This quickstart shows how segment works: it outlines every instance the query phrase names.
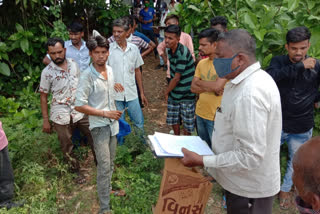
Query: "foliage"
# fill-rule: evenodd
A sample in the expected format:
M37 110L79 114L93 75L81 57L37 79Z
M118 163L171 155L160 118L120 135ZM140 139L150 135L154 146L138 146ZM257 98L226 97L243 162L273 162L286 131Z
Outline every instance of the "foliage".
M42 60L46 53L45 44L48 37L60 37L66 40L68 39L67 26L74 20L80 21L85 27L86 37L88 37L93 28L100 31L108 37L111 32L111 22L115 19L128 14L130 9L119 0L113 1L110 5L103 0L69 1L55 0L31 0L33 1L21 0L12 1L10 0L3 0L0 6L0 80L0 87L1 95L12 96L18 91L20 91L31 82L33 89L38 87L40 79L41 71L44 67Z
M312 31L311 47L308 53L314 57L320 57L320 28L318 25L320 18L320 12L318 9L320 5L319 1L301 0L264 1L262 0L239 0L235 1L227 0L207 0L203 1L199 0L187 0L182 4L178 5L177 14L182 18L181 25L185 32L189 33L193 30L196 40L197 34L202 30L209 27L210 19L215 16L222 15L228 19L228 29L239 28L244 28L255 37L257 45L256 55L264 68L268 66L270 61L273 56L285 53L284 45L286 44L285 37L286 32L291 28L303 25L308 27Z

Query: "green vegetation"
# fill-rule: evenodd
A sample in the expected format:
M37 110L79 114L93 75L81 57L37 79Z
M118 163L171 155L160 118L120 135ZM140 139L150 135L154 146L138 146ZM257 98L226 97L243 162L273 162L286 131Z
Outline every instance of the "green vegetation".
M42 133L42 123L38 90L41 72L44 67L42 59L46 52L44 46L48 37L57 35L67 40L66 26L75 18L85 23L86 39L93 28L105 35L111 35L111 21L129 13L129 7L122 4L120 0L113 0L111 5L107 5L105 0L85 0L81 1L69 0L65 1L57 0L1 0L0 9L0 117L9 141L9 148L11 160L14 167L16 200L25 199L25 204L24 208L13 209L8 212L3 209L0 213L92 213L94 205L97 201L95 174L93 160L89 165L89 182L84 188L73 183L73 174L69 173L62 159L59 143L55 134L50 135ZM225 15L229 21L229 29L236 28L245 28L257 39L257 56L264 68L268 65L272 57L284 53L285 35L288 29L301 25L309 27L312 32L311 47L308 53L312 56L320 58L320 2L316 0L273 0L269 1L259 0L185 0L183 5L179 5L176 13L180 16L183 29L188 33L193 33L196 51L198 46L197 34L203 29L209 27L209 20L215 15ZM125 197L111 197L112 208L115 213L151 213L151 206L156 202L161 178L160 171L163 165L162 160L154 159L150 151L144 146L139 143L136 136L130 136L124 146L118 147L115 170L112 185L114 189L123 189L127 192ZM320 111L316 110L314 134L319 136L320 130ZM78 154L85 160L89 149L80 147ZM285 168L285 156L282 160L282 172Z

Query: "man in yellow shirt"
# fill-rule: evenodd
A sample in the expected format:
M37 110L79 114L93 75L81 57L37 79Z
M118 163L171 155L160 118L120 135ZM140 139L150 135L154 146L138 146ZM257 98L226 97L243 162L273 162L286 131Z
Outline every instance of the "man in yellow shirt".
M193 80L192 79L191 92L199 94L199 99L196 105L196 123L198 134L202 140L206 141L211 148L211 139L213 130L215 114L217 109L220 105L222 97L224 86L227 81L226 79L219 78L216 73L213 63L217 37L218 37L219 31L215 29L206 29L201 31L199 35L199 53L204 56L208 56L208 58L203 59L198 63Z

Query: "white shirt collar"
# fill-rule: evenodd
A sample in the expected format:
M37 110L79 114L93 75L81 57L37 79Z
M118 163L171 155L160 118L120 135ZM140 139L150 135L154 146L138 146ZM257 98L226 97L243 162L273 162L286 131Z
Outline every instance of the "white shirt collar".
M261 67L260 62L255 62L255 63L251 65L248 67L237 76L233 79L231 81L232 84L237 84L239 83L250 75L254 72L260 69Z

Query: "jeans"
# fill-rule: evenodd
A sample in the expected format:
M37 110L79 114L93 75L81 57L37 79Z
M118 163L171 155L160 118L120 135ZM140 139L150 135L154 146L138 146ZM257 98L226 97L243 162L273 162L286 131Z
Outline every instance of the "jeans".
M280 190L284 192L290 192L291 188L293 184L292 177L293 171L292 160L295 153L299 148L299 147L307 141L312 137L312 129L313 131L312 127L310 130L304 133L294 134L286 133L282 131L281 136L281 145L285 142L287 143L288 147L289 159L287 162L287 167L285 175L283 179L283 183L281 186Z
M196 118L197 132L201 139L205 141L211 149L212 144L211 144L213 128L214 126L214 121L208 120L201 117L197 115L196 114Z
M110 210L110 200L111 180L114 167L114 161L116 154L116 147L117 143L116 136L111 136L110 126L105 126L101 127L92 128L91 132L94 144L94 149L96 154L97 162L97 188L100 204L100 209L99 213L103 213Z
M144 119L140 104L139 105L139 100L137 97L135 100L127 101L116 101L116 104L117 110L121 111L127 107L129 109L127 109L130 119L134 124L134 128L136 133L139 133L142 141L144 142L143 138L144 130ZM124 141L124 138L122 137L120 139L119 137L119 142L121 145ZM124 112L121 117L121 119L125 120L125 112Z
M165 64L163 59L159 54L160 64L162 66ZM158 44L159 44L165 39L163 37L158 37Z

